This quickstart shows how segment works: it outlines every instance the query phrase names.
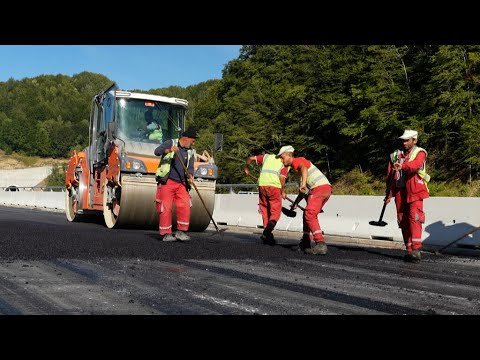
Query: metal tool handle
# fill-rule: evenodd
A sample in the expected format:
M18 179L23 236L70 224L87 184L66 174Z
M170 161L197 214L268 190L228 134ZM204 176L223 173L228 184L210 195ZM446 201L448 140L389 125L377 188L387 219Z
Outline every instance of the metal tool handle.
M294 207L295 205L300 209L303 211L305 211L305 208L299 205L298 206L298 201L296 205L295 202L296 201L294 201L288 197L286 197L286 201L287 200L292 203L292 206L290 207ZM301 199L300 200L301 202Z
M219 229L217 225L214 220L212 215L208 209L202 197L201 196L199 191L194 182L192 182L192 184L205 209L214 225L218 233L219 231ZM187 177L189 176L188 171L179 154L177 153L179 152L175 152L177 158L182 165L183 168L185 172L185 176Z
M464 238L469 235L479 230L480 230L480 225L479 227L475 227L471 229L467 232L463 234L463 235L450 242L446 245L436 251L439 253L453 244Z
M383 218L387 203L385 202L384 202L380 216L379 221L377 222L381 222Z

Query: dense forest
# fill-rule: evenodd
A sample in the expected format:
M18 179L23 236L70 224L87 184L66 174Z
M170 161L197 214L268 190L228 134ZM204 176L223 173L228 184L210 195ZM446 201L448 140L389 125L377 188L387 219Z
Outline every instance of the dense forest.
M480 45L391 46L385 45L354 46L326 45L255 45L243 46L238 57L227 64L223 70L222 79L212 80L184 88L177 86L155 89L135 89L143 92L185 98L190 104L186 122L201 129L196 148L213 150L214 133L224 133L223 151L214 154L220 169L220 183L247 182L241 169L246 157L253 152L276 152L283 145L290 144L295 147L297 156L308 157L335 182L356 170L378 178L384 176L388 154L399 146L398 138L407 127L419 130L419 145L428 150L427 168L435 181L456 180L463 183L478 179L480 167ZM83 149L87 144L90 102L93 95L115 81L100 74L84 72L72 76L50 75L0 82L0 148L8 153L14 151L29 155L67 157L71 148Z

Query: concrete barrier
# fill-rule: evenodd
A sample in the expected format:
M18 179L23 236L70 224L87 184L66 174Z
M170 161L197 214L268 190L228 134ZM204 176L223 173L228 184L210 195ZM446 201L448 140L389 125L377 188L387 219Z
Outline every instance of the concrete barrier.
M379 219L383 201L383 196L354 196L332 195L324 208L325 212L319 215L319 220L324 234L378 240L389 240L403 243L401 232L397 224L395 206L393 201L387 205L383 219L388 224L383 227L371 226L368 221ZM431 250L435 250L444 246L458 238L473 228L480 226L480 198L431 197L424 201L424 209L426 213L426 221L422 235L424 247ZM261 216L258 211L258 195L250 194L217 194L215 199L214 220L220 224L261 228L263 225ZM302 211L297 208L297 215L294 219L282 215L275 230L303 231ZM465 246L480 246L480 230L461 239L456 243ZM291 203L284 201L283 206L288 208ZM305 205L305 201L301 201L300 205Z
M10 205L30 207L37 207L41 208L65 210L65 195L64 191L57 192L51 191L0 191L0 205Z
M368 224L372 220L378 220L383 203L383 196L354 196L332 195L324 208L325 212L319 215L319 220L324 234L364 239L387 240L403 243L401 232L397 225L394 201L387 205L383 220L389 223L384 227L378 227ZM464 247L480 246L480 230L463 237L468 231L480 226L480 198L432 197L424 201L426 220L423 233L424 247L431 250L435 250L444 246L460 237L462 237L453 247L460 245ZM263 228L261 215L258 211L258 194L216 194L213 217L217 224L222 225ZM0 205L10 205L47 208L64 210L64 192L40 191L0 191ZM297 217L291 218L282 215L276 227L276 231L294 231L303 232L302 210L297 209ZM283 206L289 207L291 203L284 201ZM304 199L299 205L305 205Z

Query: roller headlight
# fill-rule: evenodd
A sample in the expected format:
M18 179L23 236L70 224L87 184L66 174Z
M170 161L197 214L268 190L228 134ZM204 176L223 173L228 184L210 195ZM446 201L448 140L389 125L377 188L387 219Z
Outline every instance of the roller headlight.
M195 172L194 178L198 178L209 179L213 180L217 179L218 175L218 169L216 165L211 163L212 164L205 164L199 165Z
M138 161L134 160L132 163L132 168L135 170L139 170L142 166L142 164Z
M145 164L140 160L126 156L122 156L121 159L121 170L123 171L130 172L134 172L147 173L147 170Z

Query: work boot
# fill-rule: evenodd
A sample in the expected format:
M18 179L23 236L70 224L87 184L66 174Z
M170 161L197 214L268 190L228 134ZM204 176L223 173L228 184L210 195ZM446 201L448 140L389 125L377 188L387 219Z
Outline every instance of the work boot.
M413 250L411 253L412 260L415 262L417 262L421 260L421 254L419 249L415 249L417 250Z
M185 233L186 232L180 231L176 231L175 236L175 238L181 241L187 241L191 240L190 236Z
M299 250L303 251L307 249L311 248L311 242L309 238L302 238L299 244L298 243Z
M167 234L163 236L162 241L167 242L173 242L177 240L172 234Z
M323 255L327 254L328 251L327 246L324 242L316 242L314 246L306 249L304 251L305 253L315 255Z
M404 261L411 262L417 262L421 260L421 255L420 250L414 250L412 251L407 253L404 257Z
M263 244L272 246L276 245L276 241L272 233L264 232L260 237L261 241L262 239Z

